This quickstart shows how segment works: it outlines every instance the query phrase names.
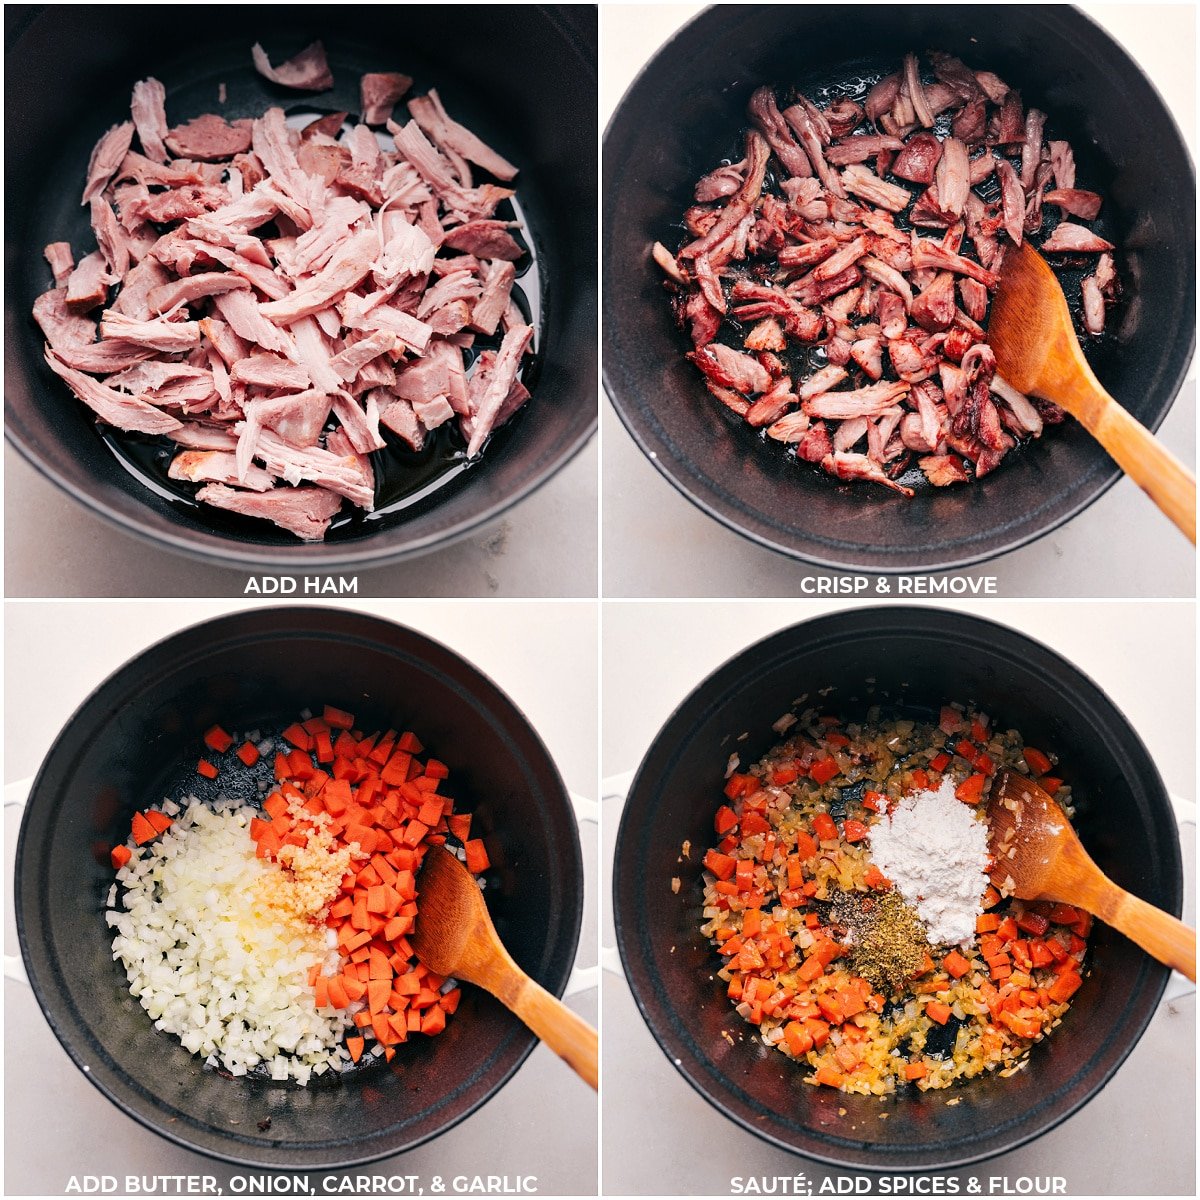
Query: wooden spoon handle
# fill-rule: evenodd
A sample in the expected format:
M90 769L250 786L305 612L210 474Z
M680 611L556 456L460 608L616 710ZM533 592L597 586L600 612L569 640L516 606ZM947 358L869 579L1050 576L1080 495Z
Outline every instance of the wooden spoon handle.
M562 1058L594 1089L598 1089L598 1037L596 1031L564 1004L531 979L527 979L512 1006L514 1012L539 1038Z
M1184 974L1192 981L1196 981L1196 932L1176 918L1113 885L1117 895L1115 905L1104 919L1158 960Z
M1103 402L1080 409L1080 420L1122 469L1195 544L1196 540L1196 479L1154 436L1102 389Z

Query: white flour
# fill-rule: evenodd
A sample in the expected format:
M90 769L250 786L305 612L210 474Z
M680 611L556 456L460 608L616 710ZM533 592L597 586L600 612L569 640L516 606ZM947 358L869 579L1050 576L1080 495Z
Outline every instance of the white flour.
M954 784L947 776L937 791L919 792L902 800L891 814L870 828L871 858L923 920L931 944L967 944L975 935L975 919L982 911L982 897L987 885L988 831L986 822L978 818L975 810L956 798Z

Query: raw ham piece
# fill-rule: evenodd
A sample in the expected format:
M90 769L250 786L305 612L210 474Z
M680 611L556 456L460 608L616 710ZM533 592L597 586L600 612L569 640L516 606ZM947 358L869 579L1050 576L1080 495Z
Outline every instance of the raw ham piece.
M252 48L252 57L255 68L261 75L282 86L297 90L320 91L332 88L334 80L328 65L322 43L318 40L276 68L272 68L268 57L261 45L256 43Z
M363 76L359 122L340 112L321 114L296 131L279 105L254 118L175 112L168 126L166 87L153 77L133 85L129 120L108 130L92 151L84 189L97 249L54 241L44 251L55 286L34 301L33 314L45 337L48 364L81 402L112 427L162 437L172 449L169 478L195 487L199 501L278 524L306 540L321 538L344 500L369 511L375 501L375 453L401 441L420 450L429 431L454 422L474 458L492 433L530 399L522 378L535 336L519 302L518 268L530 256L506 207L518 168L449 114L436 90L410 98L404 124L390 119L413 85L399 72ZM251 51L256 70L279 86L311 92L334 86L320 42L275 67L259 44ZM755 155L734 187L761 188L765 156ZM382 152L372 126L390 130L397 152ZM474 182L474 167L500 182Z

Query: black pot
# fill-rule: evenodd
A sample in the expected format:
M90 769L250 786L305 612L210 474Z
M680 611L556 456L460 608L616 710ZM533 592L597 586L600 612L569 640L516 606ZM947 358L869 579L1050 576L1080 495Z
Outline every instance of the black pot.
M103 910L113 875L106 848L127 838L132 813L169 795L206 794L194 767L202 733L216 721L231 730L280 729L304 709L330 703L355 713L364 727L415 729L431 753L451 767L450 794L474 812L473 827L484 837L495 871L485 895L499 932L517 962L544 986L561 996L574 961L582 914L583 873L575 822L566 791L546 748L513 703L485 676L445 647L399 625L347 611L305 607L255 610L206 622L156 644L115 673L86 700L58 737L33 784L16 853L15 912L25 966L35 994L55 1034L88 1079L128 1114L171 1141L227 1161L259 1168L334 1170L403 1152L446 1130L483 1104L510 1078L537 1042L533 1035L491 996L469 987L443 1035L404 1043L392 1064L376 1063L328 1086L315 1079L307 1088L218 1075L154 1025L129 992L122 967L114 962Z
M945 610L891 607L857 609L795 625L752 646L712 674L685 699L657 736L634 778L618 835L614 871L615 928L625 971L642 1014L664 1052L693 1087L728 1118L782 1148L844 1168L926 1171L954 1168L1008 1151L1042 1134L1082 1106L1110 1079L1149 1024L1170 972L1099 921L1090 937L1089 972L1060 1028L1031 1051L1028 1067L1006 1080L991 1073L947 1091L906 1090L884 1101L805 1085L796 1066L748 1035L730 1045L721 1034L740 1025L714 972L719 960L701 932L701 857L714 840L712 826L729 756L735 749L744 765L757 760L778 738L770 726L799 698L832 686L826 708L850 715L883 697L935 715L943 701L975 702L1005 728L1018 728L1030 744L1056 751L1079 808L1078 831L1098 865L1121 886L1173 914L1182 910L1182 876L1178 835L1166 791L1142 742L1112 703L1091 680L1047 648L1006 627ZM674 875L683 881L676 897L668 884ZM690 856L681 860L681 846L690 840Z
M607 394L638 445L672 484L705 512L763 546L825 567L882 571L950 569L985 560L1046 534L1095 501L1120 475L1101 448L1073 421L1006 460L1000 469L968 488L926 488L910 501L877 487L838 485L816 469L795 462L708 396L698 371L682 357L691 341L675 327L659 271L647 257L655 239L674 249L695 182L738 147L749 94L762 83L792 84L810 96L825 85L895 71L905 50L944 49L994 71L1050 116L1047 135L1069 139L1078 160L1081 185L1103 193L1106 236L1116 243L1125 292L1104 340L1088 356L1104 386L1144 425L1157 429L1182 383L1195 345L1195 184L1193 168L1177 127L1154 87L1124 50L1082 13L1065 5L720 5L703 12L662 48L629 89L607 130L604 153L603 358Z
M451 10L439 5L239 6L217 21L205 6L67 6L6 8L6 436L36 468L82 503L126 530L172 548L228 564L305 570L367 567L434 548L476 529L544 483L585 444L595 430L596 304L595 10L586 6L469 5ZM521 167L518 194L537 253L531 276L539 280L541 309L529 405L493 438L482 458L404 509L337 526L323 543L306 545L265 521L242 518L152 490L128 471L101 437L92 415L49 370L43 359L43 338L30 314L32 303L52 282L41 251L49 241L70 240L77 251L95 245L87 214L78 201L90 149L108 126L128 118L130 88L150 73L165 82L171 123L217 109L217 83L226 82L228 115L256 115L274 103L296 112L357 110L360 74L401 69L414 77L418 91L436 85L450 112ZM249 46L259 40L277 55L294 52L315 38L323 39L337 87L321 94L287 92L255 74Z

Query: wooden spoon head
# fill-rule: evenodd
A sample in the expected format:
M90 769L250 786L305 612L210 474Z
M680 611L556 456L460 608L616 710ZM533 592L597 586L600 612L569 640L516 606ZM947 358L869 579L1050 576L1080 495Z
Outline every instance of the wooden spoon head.
M477 881L453 854L442 846L434 845L427 849L418 879L419 911L409 940L422 963L438 975L460 977L474 980L472 968L479 958L481 946L489 948L498 940Z
M1069 820L1051 796L1034 781L1016 772L1005 770L993 782L988 803L989 849L993 864L989 875L996 888L1022 899L1063 899L1072 891L1075 872L1084 864L1090 863Z
M987 340L996 357L998 373L1018 391L1053 400L1068 408L1070 397L1057 385L1065 369L1074 370L1083 360L1064 293L1049 264L1031 245L1007 246L1001 269L999 286L993 298L988 321Z

